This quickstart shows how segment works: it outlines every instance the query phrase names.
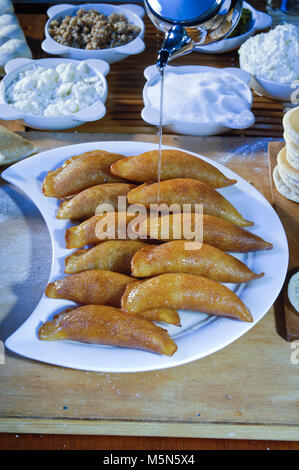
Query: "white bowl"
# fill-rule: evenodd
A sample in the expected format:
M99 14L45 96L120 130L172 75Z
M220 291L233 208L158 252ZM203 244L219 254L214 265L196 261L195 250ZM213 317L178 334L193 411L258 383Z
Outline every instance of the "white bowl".
M188 122L163 116L163 127L175 133L188 135L201 136L217 135L222 134L233 128L240 129L244 127L234 127L226 123L212 122L201 122L198 120L195 122ZM237 80L241 81L244 86L245 84L249 104L248 109L250 110L252 103L252 93L248 85L250 78L250 74L239 68L226 68L218 69L206 66L186 66L174 67L168 65L166 71L181 74L191 73L210 72L220 71L232 75ZM143 90L143 95L144 107L141 113L143 120L150 124L159 126L160 120L160 116L159 111L152 107L149 99L147 95L148 88L161 76L155 64L146 68L144 72L145 77L147 80ZM251 121L247 128L254 124L255 120L254 116L251 112Z
M253 7L246 2L244 2L242 7L251 11L252 17L252 22L251 27L248 31L243 34L236 37L224 39L218 42L201 47L200 46L195 49L198 52L217 54L228 52L237 49L251 36L257 32L267 28L271 26L273 20L271 16L265 13L258 11Z
M113 63L124 59L131 55L140 54L145 48L145 44L143 40L144 34L144 24L141 18L144 14L144 9L140 6L132 4L119 5L99 4L84 4L80 5L62 4L48 8L47 14L49 18L45 26L45 34L46 38L41 45L42 49L49 54L62 56L68 58L80 60L95 59L101 59L109 63ZM81 7L87 10L93 9L102 13L107 16L114 12L120 14L124 14L128 19L132 23L140 28L140 32L134 40L124 45L112 48L91 50L69 47L58 43L51 37L48 31L49 25L51 21L65 17L67 15L74 16Z
M260 77L261 76L252 75L250 80L249 85L256 93L260 95L277 100L286 101L291 101L291 96L295 91L294 86L290 83L280 83ZM243 67L241 57L240 59L240 66L242 70L247 71Z
M48 130L63 130L79 126L87 122L101 119L106 113L106 109L104 104L107 98L108 91L107 82L105 78L111 68L108 63L101 60L87 60L86 63L89 66L93 73L100 77L103 83L103 93L102 98L97 101L92 105L76 113L61 116L47 117L24 112L14 107L6 102L5 97L6 88L15 80L19 72L32 68L33 65L39 65L47 67L55 67L62 63L69 63L80 64L80 62L75 60L70 59L52 58L35 60L22 58L18 58L8 62L5 67L7 75L4 77L0 86L0 118L4 120L14 120L18 119L23 120L24 124L35 129Z

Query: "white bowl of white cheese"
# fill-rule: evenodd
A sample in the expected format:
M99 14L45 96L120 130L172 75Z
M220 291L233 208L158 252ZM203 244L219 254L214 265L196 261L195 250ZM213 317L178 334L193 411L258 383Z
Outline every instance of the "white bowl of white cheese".
M105 103L108 92L107 82L105 77L111 68L107 62L100 60L75 61L77 60L56 58L35 60L20 58L8 62L5 67L6 74L0 86L0 118L4 120L13 120L20 119L29 127L45 130L62 130L77 127L87 122L101 119L106 113Z
M268 97L279 100L288 101L292 100L292 95L298 87L299 73L299 28L292 24L286 24L278 25L267 33L262 33L250 38L240 47L239 51L240 67L252 75L250 83L251 88L259 94Z
M248 85L251 76L246 72L238 68L227 68L221 69L205 66L182 66L176 67L168 65L165 71L163 109L163 126L172 132L181 134L199 136L220 135L232 129L244 129L254 124L255 118L251 111L252 101L252 93ZM159 126L160 120L161 77L156 65L145 68L144 74L147 81L143 90L144 107L141 114L142 118L149 124Z

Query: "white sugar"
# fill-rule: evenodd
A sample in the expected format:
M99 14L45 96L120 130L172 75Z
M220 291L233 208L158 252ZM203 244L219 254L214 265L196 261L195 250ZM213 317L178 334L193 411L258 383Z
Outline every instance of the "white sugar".
M223 123L225 120L231 124L238 123L243 126L252 117L249 109L251 105L251 95L246 84L231 75L220 71L214 72L190 73L183 74L170 72L166 72L164 88L164 120L169 118L185 121L183 122ZM160 107L160 80L157 80L153 85L148 87L146 95L152 108L159 111Z

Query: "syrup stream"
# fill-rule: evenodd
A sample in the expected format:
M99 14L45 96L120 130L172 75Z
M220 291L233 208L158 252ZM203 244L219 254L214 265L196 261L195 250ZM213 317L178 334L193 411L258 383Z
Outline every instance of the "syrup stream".
M163 117L163 109L164 87L164 68L159 70L161 75L161 79L160 98L160 113L159 130L159 134L158 155L158 174L157 181L158 183L157 200L158 205L160 202L160 190L161 170L162 148L162 139Z

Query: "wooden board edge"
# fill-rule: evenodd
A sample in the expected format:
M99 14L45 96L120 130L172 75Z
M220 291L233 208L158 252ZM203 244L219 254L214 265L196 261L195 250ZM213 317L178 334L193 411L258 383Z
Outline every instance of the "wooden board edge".
M0 432L17 433L58 434L102 435L140 436L155 437L171 437L204 438L236 439L257 440L299 441L299 426L291 425L238 424L214 423L180 423L148 422L114 421L68 420L36 419L0 418Z

